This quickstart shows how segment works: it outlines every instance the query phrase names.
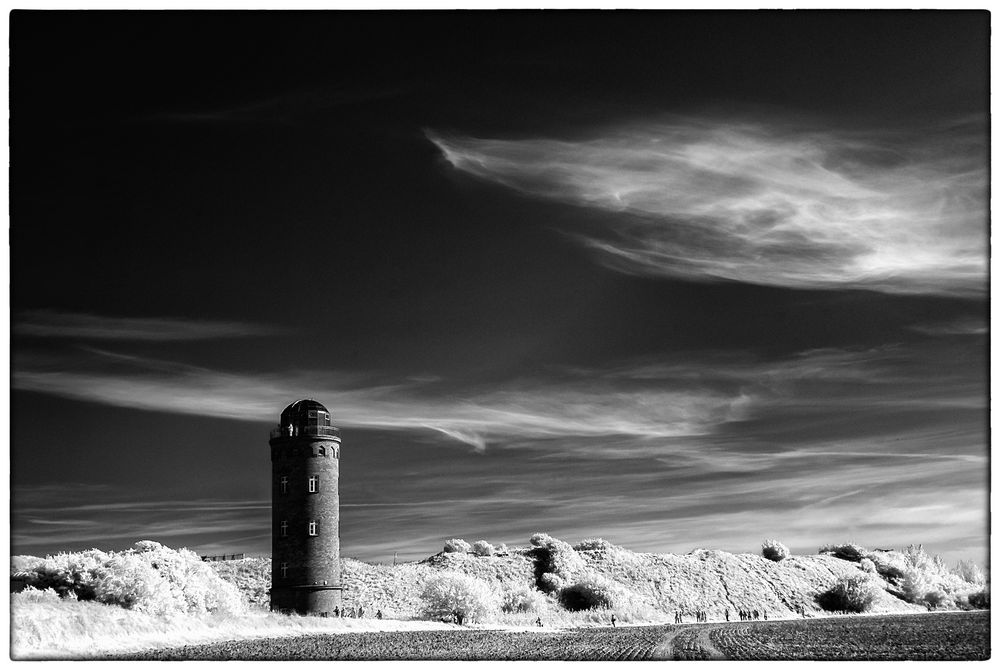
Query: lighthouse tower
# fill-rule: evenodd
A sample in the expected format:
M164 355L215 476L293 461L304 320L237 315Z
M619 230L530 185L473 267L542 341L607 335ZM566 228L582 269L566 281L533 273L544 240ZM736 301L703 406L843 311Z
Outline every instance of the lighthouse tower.
M272 491L272 563L270 605L272 610L324 616L333 614L334 608L342 605L342 588L339 555L339 462L341 441L338 428L333 426L330 412L320 403L310 398L293 402L281 413L279 426L271 431Z

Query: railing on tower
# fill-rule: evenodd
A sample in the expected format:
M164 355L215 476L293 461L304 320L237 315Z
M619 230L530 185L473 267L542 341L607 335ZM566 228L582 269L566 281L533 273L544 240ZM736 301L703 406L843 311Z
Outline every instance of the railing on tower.
M285 436L339 436L339 428L331 426L306 425L302 426L293 427L290 434L288 426L279 426L271 430L270 437L275 438Z

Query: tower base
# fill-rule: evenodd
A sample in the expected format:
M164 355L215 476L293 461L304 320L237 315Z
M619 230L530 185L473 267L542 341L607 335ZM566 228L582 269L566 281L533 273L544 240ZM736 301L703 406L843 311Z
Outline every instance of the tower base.
M304 586L276 587L271 589L270 598L270 610L275 611L316 616L335 616L334 609L343 607L343 586L336 586L302 585Z

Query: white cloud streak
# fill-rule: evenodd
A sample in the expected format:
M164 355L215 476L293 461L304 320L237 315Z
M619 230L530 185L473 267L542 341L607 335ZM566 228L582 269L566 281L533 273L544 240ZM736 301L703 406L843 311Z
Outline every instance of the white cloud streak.
M193 366L170 365L133 358L134 369L128 371L47 369L43 366L18 366L14 376L17 389L137 409L199 415L242 420L276 420L282 397L289 402L303 396L322 398L344 427L408 430L432 430L482 451L489 440L556 437L569 435L596 436L619 434L652 437L664 437L705 434L731 413L731 405L740 398L709 390L686 392L663 390L626 391L590 380L570 380L555 384L536 381L515 382L516 391L471 391L459 397L438 397L426 383L355 387L357 380L348 375L331 374L322 378L301 374L265 375L230 374Z
M986 319L978 319L969 317L957 319L947 322L930 323L912 326L911 330L928 335L941 337L950 336L975 336L988 334L988 329Z
M92 350L68 358L48 355L21 355L14 365L13 388L129 408L241 420L274 422L283 403L307 396L320 398L334 413L341 427L435 432L483 452L490 443L586 452L607 451L610 457L639 454L660 455L691 450L691 439L715 434L726 425L767 415L793 418L799 425L812 423L813 413L820 411L842 423L878 408L897 413L945 408L982 410L986 403L977 382L964 379L962 370L942 370L913 362L934 361L934 351L887 348L860 351L818 350L774 362L706 356L695 362L686 356L616 368L550 372L548 378L510 380L499 386L457 388L443 380L408 380L394 385L373 384L353 374L304 372L276 374L229 373L207 368Z
M152 341L156 342L200 340L269 335L278 332L276 328L238 322L198 320L170 318L113 317L82 313L62 312L47 310L30 310L19 313L14 320L13 331L16 336L44 338L68 338L87 340Z
M983 294L986 287L988 220L986 136L981 123L962 123L913 135L801 129L792 125L671 118L658 122L622 124L590 139L483 139L463 136L427 134L453 167L526 194L615 214L603 230L580 230L575 233L607 266L628 273L700 280L727 280L795 288L864 288L893 293Z

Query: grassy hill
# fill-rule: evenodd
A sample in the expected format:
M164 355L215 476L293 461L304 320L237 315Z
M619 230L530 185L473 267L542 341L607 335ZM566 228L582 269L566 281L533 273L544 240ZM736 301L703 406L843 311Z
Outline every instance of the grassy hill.
M390 566L345 559L341 563L347 608L364 607L364 619L288 616L268 611L269 557L206 564L193 552L143 540L123 551L62 552L44 557L16 556L11 559L11 652L14 658L79 658L107 653L226 639L399 628L450 629L456 624L435 620L462 609L475 624L541 630L534 625L539 617L547 630L609 624L612 613L621 623L672 623L678 610L689 623L699 611L710 621L739 618L737 611L756 610L771 619L817 615L846 608L873 613L919 612L928 609L989 608L988 579L974 563L961 563L952 569L914 545L902 551L865 549L851 544L824 546L817 555L789 556L783 545L768 557L700 549L683 555L638 553L595 538L573 546L539 532L525 546L495 549L486 542L447 541L445 551L420 561ZM380 608L385 618L379 622L372 618Z
M685 555L638 553L597 539L574 546L540 534L538 542L489 555L445 551L418 562L376 566L351 559L342 559L346 607L363 607L369 614L380 608L388 618L418 617L421 609L420 595L427 580L443 572L464 574L481 579L497 592L537 589L549 592L536 610L553 617L560 609L557 603L558 587L594 579L614 594L619 619L625 621L672 621L677 610L691 617L696 610L706 612L711 620L724 620L726 610L735 619L739 610L757 610L773 618L797 616L800 610L813 615L822 611L816 599L843 578L865 574L858 557L842 558L832 553L788 557L778 562L753 554L736 554L712 550L697 550ZM224 579L236 582L244 593L253 593L253 603L266 608L270 563L266 557L213 565ZM882 586L868 611L880 613L923 611L927 608L902 601L898 579L876 572L870 576ZM893 561L885 559L880 562L889 566Z

